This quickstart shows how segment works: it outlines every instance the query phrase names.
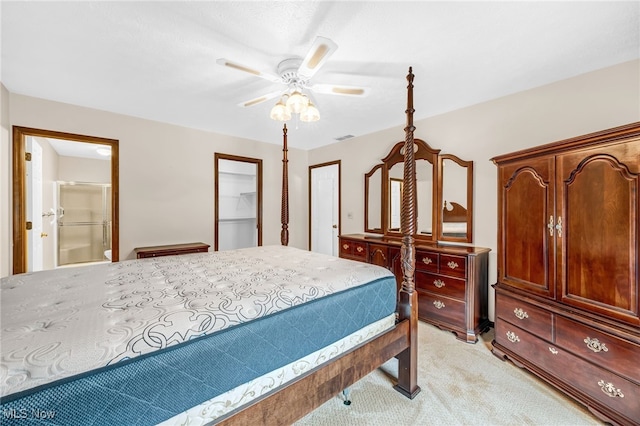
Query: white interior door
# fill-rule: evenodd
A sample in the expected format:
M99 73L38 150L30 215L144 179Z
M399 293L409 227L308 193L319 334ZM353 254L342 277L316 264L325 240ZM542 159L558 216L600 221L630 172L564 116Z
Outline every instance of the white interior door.
M340 227L339 220L339 179L340 163L334 163L329 165L314 167L310 167L311 191L311 215L310 219L311 233L311 239L310 246L312 251L329 255L338 256L338 236Z
M43 231L42 214L43 210L42 203L42 148L38 142L31 136L26 139L26 152L31 153L31 161L26 161L26 172L27 192L28 196L26 197L27 221L32 222L32 229L27 231L28 244L27 265L27 271L31 272L36 271L41 271L43 268L43 248L42 235Z

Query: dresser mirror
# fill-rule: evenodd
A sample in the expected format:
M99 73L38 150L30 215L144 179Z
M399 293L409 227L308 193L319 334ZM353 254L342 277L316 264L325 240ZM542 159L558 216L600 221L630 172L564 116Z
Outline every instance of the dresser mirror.
M440 188L442 211L439 227L439 241L468 242L472 241L473 166L473 161L464 161L452 154L439 155Z
M398 172L402 173L402 163L398 163L390 170L389 187L389 225L388 230L396 232L401 232L401 218L402 194L403 188L402 189L403 180L401 176L400 178L393 176L398 174ZM392 172L396 172L393 175Z
M453 155L446 154L440 155L440 150L431 148L427 143L419 139L415 139L417 225L415 239L424 241L472 242L473 162L463 160ZM402 235L400 216L404 170L403 164L404 156L403 150L404 142L398 142L382 161L365 174L365 232L382 234L393 237L398 237Z
M383 234L382 223L382 169L383 164L376 164L365 176L365 232Z

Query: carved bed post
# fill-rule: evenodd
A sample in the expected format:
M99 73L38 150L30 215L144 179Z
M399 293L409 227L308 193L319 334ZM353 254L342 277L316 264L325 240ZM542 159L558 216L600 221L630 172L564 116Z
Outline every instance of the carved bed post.
M283 246L287 246L289 241L289 237L288 224L289 220L288 191L288 160L287 155L288 151L287 146L287 128L285 122L283 129L283 160L282 158L283 166L282 172L281 211L281 222L282 226L281 235L281 243Z
M404 178L401 217L401 224L403 235L401 253L401 263L403 275L402 286L399 293L399 320L409 319L409 347L397 356L399 361L398 383L394 388L412 400L421 390L417 383L417 332L418 300L414 282L415 256L414 236L416 231L416 199L414 143L413 106L413 80L414 76L410 66L407 78L408 83L407 110L407 124L405 128L404 157Z

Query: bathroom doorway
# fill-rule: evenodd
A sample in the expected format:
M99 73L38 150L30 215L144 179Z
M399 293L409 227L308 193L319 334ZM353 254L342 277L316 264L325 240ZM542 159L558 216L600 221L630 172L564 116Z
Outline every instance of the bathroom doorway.
M29 272L92 262L118 261L118 140L109 139L13 126L13 238L14 242L13 259L13 274Z

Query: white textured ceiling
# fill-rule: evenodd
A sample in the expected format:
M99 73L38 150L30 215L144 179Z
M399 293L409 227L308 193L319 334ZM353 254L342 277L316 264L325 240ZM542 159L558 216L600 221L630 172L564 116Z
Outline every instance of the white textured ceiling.
M406 101L406 74L410 65L414 68L416 120L545 84L640 57L640 1L526 2L279 1L105 2L49 2L3 1L0 7L2 31L1 80L10 92L17 93L277 144L281 143L282 124L267 117L274 100L244 109L236 104L283 87L215 63L220 57L274 73L279 62L293 56L304 56L317 35L331 38L339 47L315 76L312 82L367 86L372 90L367 98L359 98L314 94L322 119L314 123L289 123L289 145L304 149L330 144L343 135L362 135L395 126L404 126Z

